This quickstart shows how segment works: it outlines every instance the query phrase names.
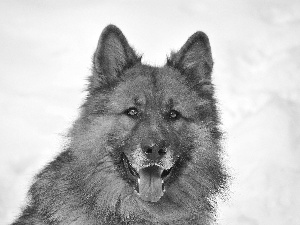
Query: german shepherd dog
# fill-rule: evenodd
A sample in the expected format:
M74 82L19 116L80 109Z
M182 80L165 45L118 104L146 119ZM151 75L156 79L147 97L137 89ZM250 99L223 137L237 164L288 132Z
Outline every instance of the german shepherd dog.
M68 133L68 143L63 152L43 169L36 177L29 191L28 204L13 225L62 225L139 224L179 224L211 224L215 219L215 197L226 188L227 173L222 161L221 134L219 127L219 120L211 77L213 63L208 36L202 32L197 32L192 35L178 52L171 53L163 67L155 67L141 63L141 58L129 44L119 28L109 24L102 33L93 57L92 73L88 80L87 95L81 109L80 115Z

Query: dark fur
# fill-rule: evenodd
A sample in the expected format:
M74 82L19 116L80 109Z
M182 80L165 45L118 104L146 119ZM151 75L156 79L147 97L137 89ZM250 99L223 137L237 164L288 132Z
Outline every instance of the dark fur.
M221 162L221 152L220 143L221 133L218 128L219 121L211 78L213 64L209 41L204 32L196 32L177 53L172 53L164 67L154 67L142 64L141 59L129 45L121 30L110 24L102 33L93 60L92 74L89 79L88 94L80 115L69 132L69 143L65 150L39 173L29 191L29 202L21 215L13 225L30 224L86 224L90 225L107 224L209 224L214 218L215 195L221 192L225 186L227 176ZM134 191L134 181L130 178L122 160L122 154L127 155L130 161L142 164L146 163L134 156L133 151L138 152L140 144L151 140L151 135L162 136L168 141L170 154L174 164L170 177L165 183L166 191L158 202L147 202L140 199ZM142 108L143 112L139 118L131 119L123 112L132 105ZM181 117L175 121L171 121L162 114L173 108L181 113ZM172 161L166 159L161 165L165 166ZM149 99L145 102L145 96Z

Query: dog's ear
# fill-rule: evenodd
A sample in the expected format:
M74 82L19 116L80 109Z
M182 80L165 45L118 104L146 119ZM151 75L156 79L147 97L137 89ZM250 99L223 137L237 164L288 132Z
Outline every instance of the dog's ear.
M93 63L93 76L91 82L93 87L97 86L108 85L119 78L120 73L126 69L141 61L141 57L138 57L134 50L128 43L125 37L119 28L113 25L108 25L103 31L98 42L97 48L94 54Z
M208 37L205 33L199 31L193 34L187 41L179 51L175 53L171 53L171 56L167 60L167 66L170 66L179 70L182 74L186 75L187 79L193 82L197 81L200 82L211 82L211 74L213 66L213 62L211 53L211 49Z

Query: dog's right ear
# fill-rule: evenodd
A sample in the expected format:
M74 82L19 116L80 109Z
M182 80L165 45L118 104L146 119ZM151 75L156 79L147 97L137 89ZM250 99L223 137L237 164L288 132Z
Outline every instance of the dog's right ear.
M108 25L103 31L98 42L98 46L94 54L93 63L93 75L90 81L91 88L98 88L104 85L109 85L113 82L119 79L119 75L126 69L141 61L141 57L137 56L134 50L128 43L125 37L119 28L113 25Z
M213 66L213 62L209 40L206 34L200 31L198 31L191 36L179 51L175 53L173 52L167 61L167 65L174 68L179 70L181 73L187 77L187 79L194 83L196 82L199 83L204 81L211 82L211 74Z

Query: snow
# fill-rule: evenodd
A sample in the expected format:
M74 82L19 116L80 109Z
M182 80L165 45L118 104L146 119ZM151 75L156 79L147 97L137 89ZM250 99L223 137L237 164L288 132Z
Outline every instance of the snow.
M218 224L245 225L285 224L296 225L300 224L300 79L299 73L300 69L300 2L296 0L240 1L195 0L187 1L171 0L163 1L127 0L115 1L51 0L29 1L0 1L0 8L0 181L0 224L10 223L17 215L25 201L26 192L34 175L40 169L58 153L64 143L63 135L76 117L83 98L87 75L90 73L91 58L101 32L106 25L112 23L118 26L138 51L144 54L143 61L155 65L163 65L166 55L182 46L189 36L198 30L204 31L210 37L215 64L214 75L226 136L225 146L227 163L233 177L228 201L221 201L218 216Z

